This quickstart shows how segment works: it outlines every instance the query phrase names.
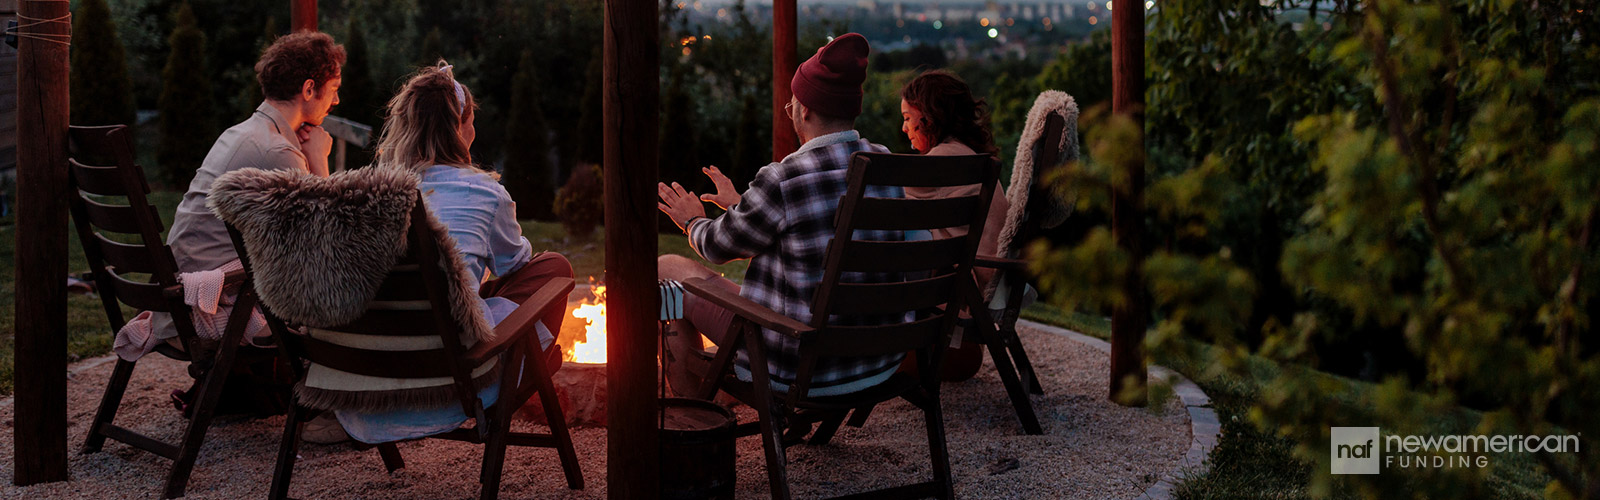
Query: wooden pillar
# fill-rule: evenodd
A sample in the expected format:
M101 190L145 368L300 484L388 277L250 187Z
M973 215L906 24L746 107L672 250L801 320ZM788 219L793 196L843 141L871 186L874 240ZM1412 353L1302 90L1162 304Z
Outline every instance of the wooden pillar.
M773 89L772 140L773 161L780 161L789 154L798 149L798 139L793 129L793 125L785 109L792 96L790 84L798 64L796 41L797 37L796 0L773 0L773 49L772 58L773 72L772 85Z
M67 213L67 135L69 104L69 46L71 31L68 0L28 0L17 3L20 28L18 43L17 186L15 302L14 484L23 485L68 480L66 449L67 428L66 381L67 347L66 333Z
M318 21L316 0L291 0L291 33L302 31L318 31Z
M1112 400L1126 406L1144 406L1147 402L1146 382L1147 378L1143 347L1149 312L1141 268L1144 260L1143 223L1143 193L1145 181L1143 155L1138 155L1138 160L1129 166L1127 192L1113 195L1113 233L1117 245L1131 256L1129 271L1124 278L1121 289L1127 298L1126 302L1113 310L1109 393ZM1142 130L1144 79L1143 70L1144 5L1142 0L1115 0L1112 14L1113 100L1113 113L1130 116ZM1143 151L1142 133L1136 147Z
M603 61L603 141L605 250L608 332L607 392L609 404L607 462L608 497L612 499L653 499L660 496L660 460L657 391L657 363L659 294L656 282L658 143L660 37L657 1L607 0L605 6Z

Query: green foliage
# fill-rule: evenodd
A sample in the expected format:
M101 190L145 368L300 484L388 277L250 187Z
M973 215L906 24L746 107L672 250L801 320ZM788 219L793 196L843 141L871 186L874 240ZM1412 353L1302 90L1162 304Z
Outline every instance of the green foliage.
M351 16L347 29L347 34L344 43L347 55L345 64L341 69L342 83L340 93L340 103L334 111L336 115L373 127L375 140L377 131L382 129L386 100L373 79L368 48L365 36L358 18ZM356 168L367 165L372 162L375 143L370 143L368 148L347 148L346 168Z
M555 172L550 160L549 133L539 101L541 80L536 72L532 51L525 50L512 87L511 110L506 131L506 156L502 178L512 198L518 205L518 217L550 221Z
M209 73L205 71L206 36L199 28L193 11L188 3L182 3L175 12L176 27L168 39L171 50L163 73L163 82L160 102L159 141L157 157L168 186L179 188L188 184L216 137L214 122L216 109L213 105L211 84Z
M902 119L900 108L900 89L915 76L914 70L903 70L888 73L869 71L863 87L864 92L861 116L857 118L856 127L863 137L873 142L888 147L891 151L901 153L913 153L908 137L901 131Z
M1103 209L1113 193L1128 196L1128 167L1146 169L1144 239L1154 243L1140 270L1153 307L1152 354L1240 377L1250 373L1253 358L1283 364L1237 412L1254 428L1292 443L1292 457L1310 466L1305 493L1319 498L1344 492L1380 498L1526 496L1530 489L1554 497L1594 497L1600 478L1600 455L1491 455L1494 468L1388 468L1377 476L1331 476L1329 426L1378 426L1392 434L1576 434L1590 448L1600 424L1588 413L1600 405L1600 347L1593 341L1590 311L1600 310L1595 219L1600 172L1594 169L1600 135L1600 53L1588 42L1600 22L1575 1L1527 3L1466 0L1337 2L1281 1L1269 8L1254 0L1170 0L1152 13L1144 151L1136 128L1084 114L1091 159L1069 167L1055 185L1079 192L1079 209ZM1116 285L1127 264L1103 228L1074 245L1038 249L1038 269L1057 303L1095 306L1129 300ZM1355 394L1317 369L1360 375L1378 384ZM1195 339L1216 347L1196 350Z
M771 33L740 0L728 7L729 24L691 25L686 11L671 3L664 4L662 14L663 40L661 58L662 92L661 96L660 179L666 182L677 182L696 192L706 192L713 187L698 167L715 164L741 188L752 180L757 170L771 162Z
M76 34L71 52L71 73L76 76L70 79L71 111L70 122L74 125L105 125L118 124L135 125L135 107L125 59L124 47L118 34L118 27L105 0L84 0L74 14L72 31Z
M591 83L585 87L581 98L580 114L577 126L577 139L579 143L576 152L576 162L600 165L603 161L603 145L604 141L603 126L604 115L602 90L603 86L603 58L598 47L595 55L591 55L588 68L585 72L584 80Z
M698 127L692 125L704 122L698 114L697 104L689 93L688 74L693 68L687 65L675 65L665 77L667 81L660 94L661 116L658 138L658 169L661 179L676 179L688 186L692 181L695 192L707 192L706 177L699 172L702 165L698 156Z
M585 239L603 222L604 204L603 172L598 165L580 165L572 171L567 181L556 195L553 210L569 236L574 238Z

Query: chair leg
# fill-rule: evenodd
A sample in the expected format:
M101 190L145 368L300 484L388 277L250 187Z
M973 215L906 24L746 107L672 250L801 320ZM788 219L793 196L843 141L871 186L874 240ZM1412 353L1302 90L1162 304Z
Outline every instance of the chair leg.
M238 348L238 336L235 331L226 335L213 363L206 375L191 419L179 448L179 453L167 480L164 492L165 498L175 498L183 496L188 480L196 461L218 401Z
M388 473L392 474L396 471L405 467L404 459L399 450L396 443L391 442L377 445L378 451Z
M91 425L81 453L93 453L102 449L106 436L100 432L102 426L113 422L134 368L135 362L118 359L95 417Z
M875 405L859 407L852 411L847 425L858 428L863 427L870 415Z
M781 434L782 430L776 423L773 405L775 401L772 393L765 352L761 332L746 322L741 330L745 332L747 350L750 360L755 401L752 406L756 409L766 457L771 495L774 500L789 500L791 496L786 477L786 456ZM732 351L732 345L727 348Z
M571 438L571 434L554 388L550 373L542 361L535 361L530 358L530 363L535 363L533 367L533 380L548 422L569 488L576 490L585 488L582 473Z
M934 480L940 484L942 495L938 498L949 499L954 498L952 481L947 444L941 406L939 402L937 392L930 395L925 394L930 402L924 412L926 423Z
M1008 311L1003 314L998 330L1002 342L1006 345L1011 357L1015 361L1017 373L1021 378L1028 393L1043 395L1042 386L1039 381L1021 341L1015 326L1017 321L1017 312Z
M817 428L813 433L807 443L816 446L826 445L832 438L846 418L846 412L840 412L821 421Z
M288 491L295 462L297 458L301 426L307 418L309 411L297 404L291 403L286 420L270 489L269 498L273 500L282 500L288 497Z
M494 412L494 422L487 424L492 426L487 440L484 445L484 455L480 477L481 489L480 498L484 500L495 500L498 496L500 483L507 443L507 434L509 430L509 421L503 406ZM478 424L484 425L485 421Z
M1044 434L1032 406L1029 394L1023 387L1012 364L1006 349L998 339L992 339L986 346L996 367L999 376L1011 400L1025 433L1033 435Z

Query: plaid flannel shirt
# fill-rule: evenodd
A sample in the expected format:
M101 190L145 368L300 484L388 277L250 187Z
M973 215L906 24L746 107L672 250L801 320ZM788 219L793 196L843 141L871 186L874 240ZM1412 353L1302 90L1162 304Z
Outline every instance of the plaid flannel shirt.
M817 137L781 161L761 168L738 204L716 219L698 219L688 228L690 244L705 259L718 264L742 258L751 259L740 294L800 322L811 324L811 302L822 280L827 246L835 234L834 214L848 186L847 173L851 155L857 151L889 152L885 147L867 142L854 130ZM817 395L858 390L850 383L884 378L900 365L903 354L877 357L821 358L813 371L810 394ZM763 330L768 350L768 369L776 386L793 384L799 362L799 341L770 330ZM836 325L874 325L905 321L905 316L871 318L834 316L828 323ZM880 282L900 279L894 274L845 273L840 279L847 282ZM902 231L860 231L855 234L859 240L903 241ZM867 197L903 197L902 189L896 187L868 186ZM747 352L738 352L737 366L748 369Z

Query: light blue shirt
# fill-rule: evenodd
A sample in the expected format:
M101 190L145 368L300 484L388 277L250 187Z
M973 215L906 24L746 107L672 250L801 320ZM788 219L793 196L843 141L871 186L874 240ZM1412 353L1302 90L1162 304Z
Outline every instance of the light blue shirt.
M533 250L516 219L515 204L503 186L483 171L436 164L423 172L420 187L426 198L429 210L447 229L473 278L472 288L476 293L487 275L504 276L516 271L532 259ZM421 437L453 430L463 424L467 418L459 404L452 403L442 407L395 410L384 412L337 411L336 415L348 434L359 442L380 443ZM505 298L478 299L488 323L497 324L514 311L519 304ZM497 383L482 389L478 395L485 407L495 404L499 388ZM541 346L548 348L555 338L542 323L535 323Z
M487 274L498 277L513 273L531 260L534 252L516 219L516 207L505 188L483 171L436 164L423 172L420 187L426 198L430 211L448 230L474 279L472 287L476 292ZM492 297L484 301L486 319L492 324L496 324L510 314L517 306L513 301L498 297Z

